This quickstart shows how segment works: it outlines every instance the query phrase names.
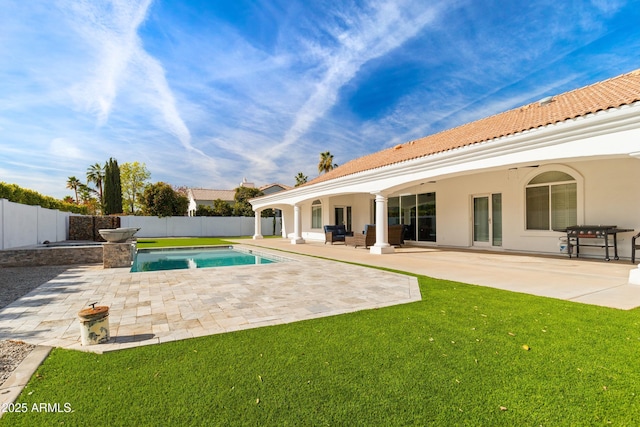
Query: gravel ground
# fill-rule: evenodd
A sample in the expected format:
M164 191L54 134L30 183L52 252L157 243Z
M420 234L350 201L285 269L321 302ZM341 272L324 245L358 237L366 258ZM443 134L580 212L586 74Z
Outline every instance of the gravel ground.
M0 386L11 376L11 374L16 368L29 354L36 346L19 341L8 340L10 341L0 341Z
M70 267L62 266L47 266L45 267L22 267L0 268L0 310L4 307L28 293L39 286L53 279ZM15 369L28 355L36 346L20 341L9 340L5 341L0 341L0 385L4 383Z
M39 286L53 279L68 269L68 266L43 266L41 267L16 267L0 268L0 309L28 293Z

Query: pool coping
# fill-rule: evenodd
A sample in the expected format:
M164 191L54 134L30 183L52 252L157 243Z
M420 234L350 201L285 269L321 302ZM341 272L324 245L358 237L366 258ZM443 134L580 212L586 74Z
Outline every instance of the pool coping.
M137 253L143 251L146 253L153 252L161 252L166 251L170 252L175 251L195 251L207 249L219 250L230 249L240 253L262 257L277 263L294 261L294 259L290 257L286 257L275 253L249 247L227 244L229 245L213 245L183 246L162 247L154 248L136 248L136 252L132 261L132 270L135 264ZM186 270L182 268L180 269L152 270L140 271L129 271L132 273L143 273L161 271ZM197 267L194 269L207 268L237 267L244 264L237 264L237 265L206 267ZM254 265L252 262L245 265Z

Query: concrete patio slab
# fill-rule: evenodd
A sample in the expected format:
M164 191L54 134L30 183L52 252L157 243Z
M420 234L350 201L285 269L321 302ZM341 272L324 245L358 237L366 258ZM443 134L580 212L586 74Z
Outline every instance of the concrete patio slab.
M285 239L262 239L251 242L256 246L287 251L398 270L443 279L583 303L627 310L640 306L640 286L628 284L629 271L636 267L627 260L611 261L607 262L601 259L570 258L566 255L546 256L478 250L407 246L397 249L394 254L376 255L363 248L356 248L342 244L327 244L311 241L304 244L292 245Z

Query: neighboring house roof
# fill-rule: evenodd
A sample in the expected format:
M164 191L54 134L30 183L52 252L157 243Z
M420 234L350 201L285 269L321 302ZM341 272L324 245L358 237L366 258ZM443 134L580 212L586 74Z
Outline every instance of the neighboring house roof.
M218 190L210 189L192 188L190 190L193 196L193 200L208 200L213 201L219 199L226 201L234 201L235 195L235 190Z
M365 171L462 147L518 133L609 109L632 104L640 100L640 69L629 73L558 95L454 128L352 160L310 181L306 185L314 184Z
M197 188L190 188L189 190L194 200L199 201L213 201L219 199L226 201L233 202L235 199L235 190L221 190ZM282 191L292 189L293 187L283 184L274 183L262 186L258 189L267 194L271 194ZM254 188L252 183L249 188Z
M293 188L292 186L284 185L285 184L271 183L273 184L268 184L260 187L259 189L265 194L271 194L282 191L287 190L289 190Z

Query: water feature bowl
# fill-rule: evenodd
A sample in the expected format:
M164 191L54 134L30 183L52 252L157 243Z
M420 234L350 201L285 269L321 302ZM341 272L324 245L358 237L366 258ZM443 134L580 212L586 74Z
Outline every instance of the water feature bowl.
M140 230L140 228L117 228L115 229L99 229L99 234L109 243L123 243L135 235L136 232Z

